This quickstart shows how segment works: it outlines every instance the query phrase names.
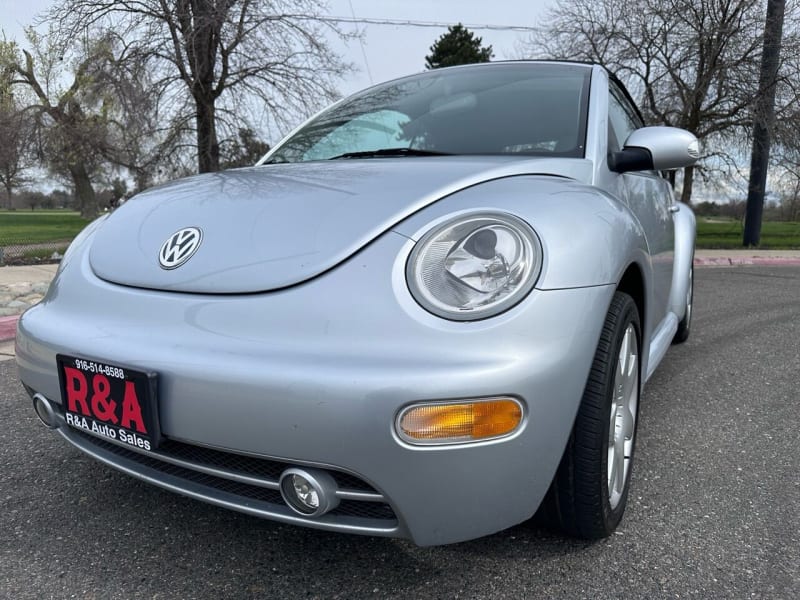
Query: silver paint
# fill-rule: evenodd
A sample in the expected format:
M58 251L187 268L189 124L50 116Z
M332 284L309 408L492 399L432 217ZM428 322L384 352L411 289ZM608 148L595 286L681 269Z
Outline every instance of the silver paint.
M664 170L675 169L693 165L699 157L699 143L695 136L689 132L678 128L662 126L652 126L639 129L631 134L624 144L625 148L634 147L648 149L653 159L653 169L658 170Z
M279 460L301 467L339 470L361 477L397 514L396 526L377 528L327 514L317 519L302 518L285 506L265 510L102 453L62 426L58 431L83 451L127 473L179 493L266 518L334 531L406 537L421 545L450 543L493 533L532 517L551 482L575 417L608 306L624 273L635 268L644 282L640 363L646 381L665 353L684 310L695 234L691 210L683 205L673 214L667 188L652 175L619 175L608 170L606 155L608 75L593 65L586 156L582 159L512 157L424 157L264 166L188 178L137 195L106 219L95 222L71 246L44 300L21 317L16 345L20 377L29 387L60 405L55 355L60 352L158 373L161 433L178 441ZM404 269L417 239L457 213L494 210L513 214L530 224L542 242L542 271L535 287L518 305L492 318L473 322L451 322L425 311L409 293ZM393 430L398 413L410 403L512 395L524 406L524 422L512 437L469 444L413 447L400 441ZM206 237L192 260L173 272L159 268L156 256L165 239L185 224L187 214Z

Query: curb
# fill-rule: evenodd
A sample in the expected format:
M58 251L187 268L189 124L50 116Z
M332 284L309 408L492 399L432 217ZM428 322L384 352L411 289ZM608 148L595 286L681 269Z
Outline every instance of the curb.
M752 265L771 266L796 266L800 265L800 258L776 257L758 257L736 258L721 257L717 258L694 258L694 266L748 266Z
M15 338L16 328L19 315L13 315L15 316L4 317L0 317L0 342L12 340Z

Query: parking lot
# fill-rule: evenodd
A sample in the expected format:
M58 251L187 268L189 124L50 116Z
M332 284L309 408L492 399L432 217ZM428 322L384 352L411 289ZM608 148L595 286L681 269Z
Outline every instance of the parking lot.
M797 598L800 594L800 445L797 429L800 418L800 267L759 267L697 268L694 327L689 343L673 347L645 389L629 509L616 536L592 544L568 539L528 523L487 538L445 547L419 548L406 541L339 535L275 524L213 507L157 489L118 473L84 456L38 423L17 377L13 361L0 362L0 445L0 598L15 598Z

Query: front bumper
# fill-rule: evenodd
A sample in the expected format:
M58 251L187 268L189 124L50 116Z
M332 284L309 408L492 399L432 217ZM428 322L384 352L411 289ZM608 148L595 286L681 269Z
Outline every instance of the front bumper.
M331 514L313 520L297 516L281 503L230 492L147 462L158 459L125 449L124 453L64 426L58 430L76 447L130 474L177 492L263 517L325 529L409 538L420 545L452 543L492 533L528 519L536 510L551 481L572 426L614 286L548 291L534 290L524 302L499 317L472 323L451 323L424 312L408 294L402 271L412 241L390 232L334 270L302 285L264 294L221 296L167 293L123 287L100 280L91 271L84 252L74 255L53 283L46 299L20 319L16 348L21 380L32 390L60 403L55 354L63 353L159 373L159 416L163 436L174 444L264 459L265 463L320 467L364 482L343 487L366 496L352 502L373 502L390 506L388 513L369 515ZM493 396L513 395L525 405L524 427L512 437L480 443L441 447L412 447L399 440L393 428L397 413L411 402Z

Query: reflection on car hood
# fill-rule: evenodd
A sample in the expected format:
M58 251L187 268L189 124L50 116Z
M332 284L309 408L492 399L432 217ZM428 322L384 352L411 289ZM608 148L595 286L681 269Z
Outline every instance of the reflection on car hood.
M272 165L195 176L146 191L118 208L97 231L90 251L91 267L98 276L111 282L144 288L203 293L241 293L273 290L302 282L330 269L407 216L445 196L487 180L522 174L553 174L586 181L592 176L590 162L577 159L525 159L505 157L439 157L431 158L389 158ZM189 226L202 231L202 242L194 255L178 268L167 270L159 265L159 250L174 233Z

